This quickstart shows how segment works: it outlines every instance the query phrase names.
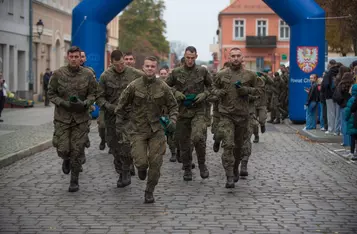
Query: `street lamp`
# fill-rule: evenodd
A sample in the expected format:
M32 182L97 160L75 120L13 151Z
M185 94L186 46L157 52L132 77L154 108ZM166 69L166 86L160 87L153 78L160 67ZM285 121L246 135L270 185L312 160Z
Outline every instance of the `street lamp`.
M39 36L40 38L43 33L44 25L41 19L39 19L39 20L36 24L38 36Z

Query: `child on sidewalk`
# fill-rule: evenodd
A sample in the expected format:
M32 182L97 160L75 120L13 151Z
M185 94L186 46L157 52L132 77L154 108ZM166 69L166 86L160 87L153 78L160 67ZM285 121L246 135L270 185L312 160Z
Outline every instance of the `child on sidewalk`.
M350 155L348 156L352 156L351 160L357 160L357 155L355 152L355 146L357 138L357 88L357 84L352 85L351 94L351 98L349 99L345 108L345 119L347 122L347 135L351 135L351 140Z
M319 96L318 92L317 83L318 76L316 74L312 74L310 77L311 86L308 92L308 94L307 101L305 105L306 111L306 128L305 126L304 130L309 130L316 129L316 115L315 117L316 111L318 106L317 105L319 99L318 95Z

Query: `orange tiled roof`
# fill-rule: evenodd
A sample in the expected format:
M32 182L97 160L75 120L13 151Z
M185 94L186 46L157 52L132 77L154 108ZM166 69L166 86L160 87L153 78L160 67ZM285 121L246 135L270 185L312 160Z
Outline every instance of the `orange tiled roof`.
M261 0L237 0L230 5L220 12L220 14L233 13L270 13L274 14L274 11Z

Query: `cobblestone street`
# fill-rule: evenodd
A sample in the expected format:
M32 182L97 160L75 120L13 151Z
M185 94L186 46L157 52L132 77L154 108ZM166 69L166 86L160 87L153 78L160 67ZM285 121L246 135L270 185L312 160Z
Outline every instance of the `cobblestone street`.
M0 170L0 233L145 233L357 233L357 180L356 165L346 161L321 145L304 141L292 129L285 125L267 125L267 134L261 135L261 143L253 145L253 153L249 165L249 175L246 180L241 179L236 185L235 189L224 189L225 178L220 158L221 151L217 154L213 153L211 140L207 149L210 178L205 180L200 179L198 168L194 169L194 181L185 183L182 178L181 164L169 162L169 153L165 157L161 179L155 192L156 204L143 204L145 182L133 177L131 186L121 189L116 187L117 176L114 169L112 156L105 151L98 151L99 138L96 130L91 132L91 147L87 152L87 160L80 178L80 192L68 194L69 176L62 173L60 160L52 148L17 162Z

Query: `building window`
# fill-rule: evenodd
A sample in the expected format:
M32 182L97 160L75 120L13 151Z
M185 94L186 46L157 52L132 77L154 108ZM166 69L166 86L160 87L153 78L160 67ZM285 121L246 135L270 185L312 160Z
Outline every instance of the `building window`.
M282 40L289 40L290 36L290 29L289 25L285 22L286 21L280 20L280 25L279 29L280 27L279 38Z
M24 7L25 8L24 4L25 6L25 0L20 0L20 18L24 18L24 9L25 11Z
M13 0L9 0L8 3L8 14L13 15L14 9L14 1Z
M234 22L234 40L243 40L245 37L245 20L241 19L235 19Z
M267 34L268 28L267 21L265 20L257 20L257 36L267 36L268 32Z

